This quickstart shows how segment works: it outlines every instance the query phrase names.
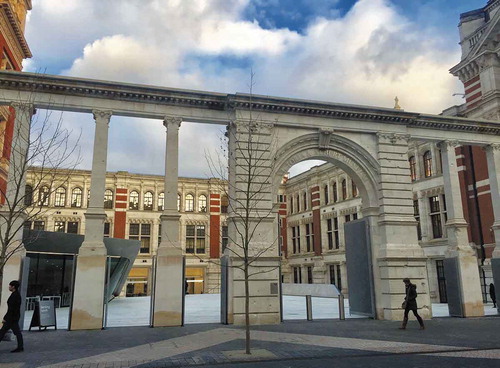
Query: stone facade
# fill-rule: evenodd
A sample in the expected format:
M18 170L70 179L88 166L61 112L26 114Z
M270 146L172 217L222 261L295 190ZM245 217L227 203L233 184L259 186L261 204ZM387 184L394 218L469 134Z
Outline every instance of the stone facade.
M150 295L152 286L152 264L161 240L161 215L164 203L164 177L156 175L133 174L126 172L107 172L105 180L105 190L104 209L106 217L103 230L104 237L111 237L129 239L137 239L141 241L141 249L128 278L127 285L122 294L130 296ZM227 202L223 195L225 190L223 181L215 179L179 178L178 195L180 246L182 251L186 256L186 277L188 281L188 293L218 293L220 289L220 273L218 263L221 252L227 241L227 227L226 220ZM28 186L35 182L40 191L49 190L49 195L43 209L32 222L25 225L32 229L85 234L87 223L85 213L89 205L89 197L91 178L91 172L83 170L59 170L59 176L45 183L36 178L37 170L30 170L27 179ZM39 193L33 193L32 203L37 206ZM221 198L223 205L221 210Z

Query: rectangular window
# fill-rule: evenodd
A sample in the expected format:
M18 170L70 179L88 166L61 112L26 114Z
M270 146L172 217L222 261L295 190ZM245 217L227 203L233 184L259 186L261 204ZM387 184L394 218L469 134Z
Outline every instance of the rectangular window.
M34 226L33 228L34 230L43 231L45 230L45 222L43 221L34 221Z
M333 219L327 219L327 234L328 248L329 250L333 249L334 245L333 234Z
M313 277L312 266L308 266L307 269L308 280L308 284L313 284Z
M55 221L54 231L57 232L65 232L65 227L66 223L63 221Z
M32 226L32 222L30 221L25 221L24 224L24 230L30 230Z
M301 271L300 267L293 267L294 277L294 283L298 284L302 283L301 276Z
M141 245L140 246L140 253L145 254L150 253L150 248L151 224L138 224L130 223L129 226L129 239L136 240L140 240Z
M413 203L414 211L414 215L415 219L417 222L417 232L418 240L422 240L421 228L419 211L419 207L418 200L414 200Z
M334 241L335 249L339 249L340 246L339 235L338 219L336 216L333 220L333 225Z
M311 252L313 248L313 242L314 242L312 230L312 224L307 224L305 225L306 229L306 250L307 252Z
M162 236L161 233L162 226L160 222L158 230L158 247L161 243Z
M345 223L352 221L351 220L351 215L345 215Z
M294 226L296 227L292 227L292 244L293 252L294 254L299 253L300 253L300 227L298 226Z
M440 303L447 303L446 282L444 271L444 264L443 260L437 260L436 263L437 273L438 283L439 293Z
M228 236L228 226L222 226L222 251L223 253L228 244L229 237Z
M359 214L355 213L352 215L353 220L357 220L358 219L358 215Z
M205 254L205 225L186 225L186 254Z
M430 207L430 214L433 234L433 238L442 238L443 234L440 209L439 196L432 196L434 197L429 197Z
M67 233L78 234L78 230L79 224L78 222L73 222L71 221L67 223Z
M340 265L329 265L329 271L330 283L336 286L339 291L343 290L342 289L341 270Z
M109 222L105 222L104 225L104 236L105 238L109 238L110 236L110 224Z

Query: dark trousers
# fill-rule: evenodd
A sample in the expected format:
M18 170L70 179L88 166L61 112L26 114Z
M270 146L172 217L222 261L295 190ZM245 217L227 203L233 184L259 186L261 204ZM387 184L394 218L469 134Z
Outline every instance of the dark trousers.
M10 328L16 337L17 341L17 347L19 348L23 348L23 338L18 322L5 322L0 330L0 341L1 341L6 333Z
M411 310L418 321L420 325L420 326L424 326L423 320L422 319L419 315L416 308L412 309L411 309L407 307L404 312L403 327L406 327L408 320L408 315L410 310Z

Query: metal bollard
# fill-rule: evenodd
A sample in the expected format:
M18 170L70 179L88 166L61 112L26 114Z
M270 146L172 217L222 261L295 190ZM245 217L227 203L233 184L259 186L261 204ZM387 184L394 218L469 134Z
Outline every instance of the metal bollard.
M344 298L343 294L340 293L338 298L339 306L339 320L345 320L345 315L344 302Z
M312 321L313 320L312 313L312 296L310 295L306 295L306 307L307 319L308 321Z

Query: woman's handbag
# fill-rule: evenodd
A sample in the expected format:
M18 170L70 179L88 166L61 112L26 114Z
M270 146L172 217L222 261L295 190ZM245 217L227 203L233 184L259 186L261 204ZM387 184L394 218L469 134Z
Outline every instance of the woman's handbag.
M406 309L407 303L405 300L402 304L402 309Z

